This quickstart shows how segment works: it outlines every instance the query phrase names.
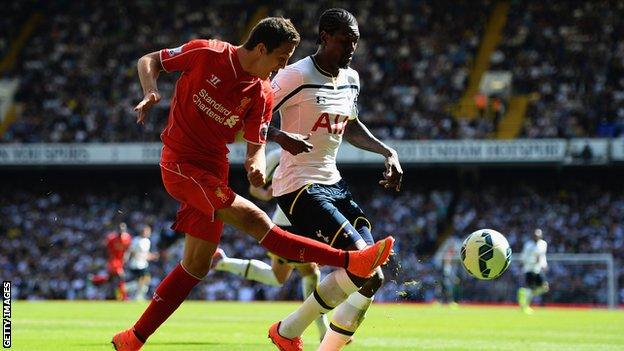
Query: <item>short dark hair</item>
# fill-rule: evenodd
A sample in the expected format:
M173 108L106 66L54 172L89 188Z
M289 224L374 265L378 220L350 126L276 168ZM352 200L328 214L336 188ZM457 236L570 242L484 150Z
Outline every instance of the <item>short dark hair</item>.
M344 9L340 8L332 8L323 12L319 19L318 28L318 35L317 44L321 43L320 35L323 30L329 34L335 34L336 32L345 28L358 25L357 21L354 15L348 11Z
M300 35L290 20L282 17L269 17L262 20L257 24L255 25L243 46L246 50L253 50L258 44L263 43L266 47L269 54L275 49L286 43L298 44L300 41Z

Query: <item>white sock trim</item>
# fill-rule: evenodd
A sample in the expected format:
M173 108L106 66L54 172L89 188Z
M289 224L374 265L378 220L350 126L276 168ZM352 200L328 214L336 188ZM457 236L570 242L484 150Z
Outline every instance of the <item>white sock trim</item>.
M204 277L200 278L189 272L189 270L185 268L182 262L183 261L180 261L180 265L185 272L192 277L200 281L204 279L202 278Z

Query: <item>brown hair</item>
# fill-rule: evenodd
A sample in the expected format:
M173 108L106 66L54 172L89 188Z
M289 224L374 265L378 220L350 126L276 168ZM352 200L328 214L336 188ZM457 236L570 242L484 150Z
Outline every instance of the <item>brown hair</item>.
M269 54L275 49L286 43L291 43L298 44L300 41L300 35L290 20L282 17L269 17L260 21L252 30L243 47L248 50L253 50L258 44L263 43L266 47Z

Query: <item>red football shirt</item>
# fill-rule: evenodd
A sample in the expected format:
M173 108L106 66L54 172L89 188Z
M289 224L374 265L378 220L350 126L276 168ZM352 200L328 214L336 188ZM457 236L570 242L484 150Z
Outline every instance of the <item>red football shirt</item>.
M124 254L129 247L131 243L131 235L125 232L120 236L116 232L108 233L106 240L106 244L108 252L110 262L123 262Z
M225 144L234 142L236 133L242 128L244 132L244 139L250 143L262 144L266 143L266 134L271 117L273 98L269 80L262 80L245 72L242 67L237 56L237 48L228 43L217 40L193 40L177 48L160 50L160 58L165 71L181 71L171 103L168 124L160 136L164 144L161 160L165 162L188 162L210 170L227 182L228 162L227 155L229 151Z

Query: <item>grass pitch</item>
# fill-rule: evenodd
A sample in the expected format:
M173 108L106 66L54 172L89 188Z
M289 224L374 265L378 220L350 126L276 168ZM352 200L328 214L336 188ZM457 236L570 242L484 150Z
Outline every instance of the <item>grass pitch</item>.
M525 315L512 307L475 307L461 306L455 310L442 306L402 304L375 304L369 312L366 320L356 335L355 342L345 350L507 350L512 351L543 350L624 350L624 311L557 309L536 309L535 315ZM113 350L109 342L115 332L131 325L145 308L146 303L90 302L14 302L12 308L12 349L33 351L56 350ZM267 338L267 330L271 323L284 317L296 307L297 303L248 303L196 302L188 301L149 339L143 350L224 350L266 351L275 349ZM304 336L305 350L315 350L318 344L316 329L313 323Z

